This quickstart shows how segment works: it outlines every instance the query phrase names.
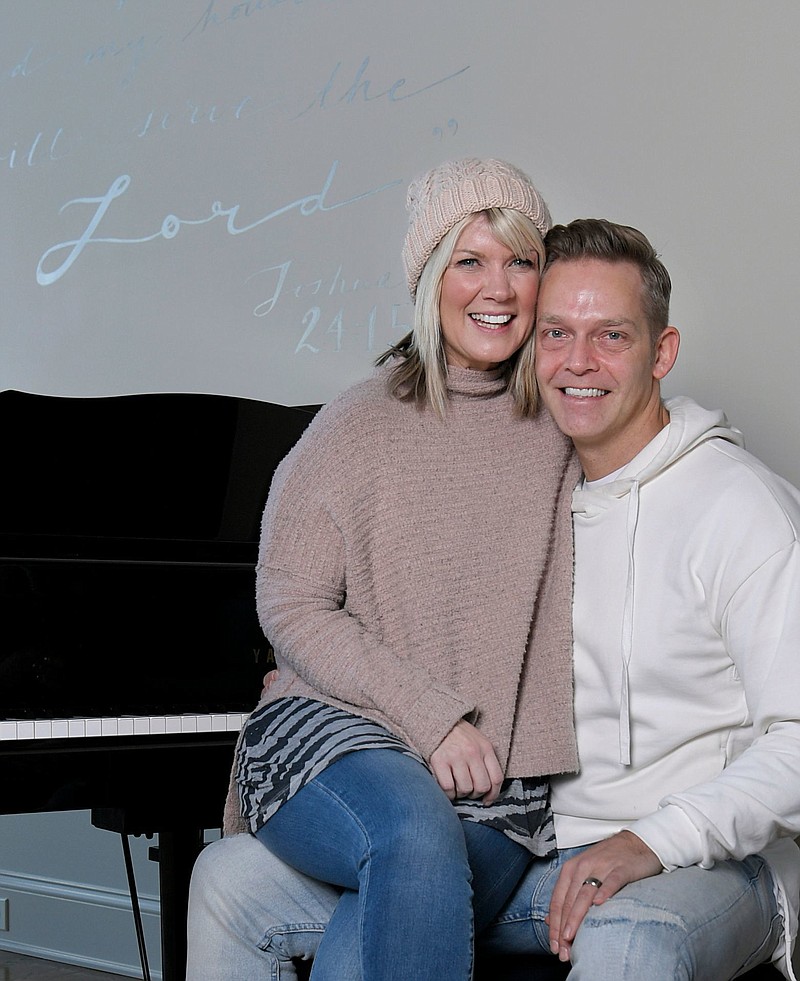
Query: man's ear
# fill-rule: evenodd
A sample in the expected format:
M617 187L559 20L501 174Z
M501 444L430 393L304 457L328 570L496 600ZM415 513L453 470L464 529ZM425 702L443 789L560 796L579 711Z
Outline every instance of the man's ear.
M653 377L659 380L663 379L673 367L677 359L680 343L680 333L674 326L668 326L662 332L657 342L653 367Z

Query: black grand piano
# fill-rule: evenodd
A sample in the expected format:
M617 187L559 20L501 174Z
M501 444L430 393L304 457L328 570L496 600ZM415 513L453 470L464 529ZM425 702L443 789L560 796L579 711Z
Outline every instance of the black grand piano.
M92 398L72 398L0 391L3 475L0 493L0 814L91 809L92 823L124 835L157 834L161 907L162 969L165 981L184 979L186 903L190 871L207 829L219 828L235 739L244 717L254 707L271 654L255 617L253 573L261 513L275 466L301 434L319 406L288 407L235 397L176 393Z

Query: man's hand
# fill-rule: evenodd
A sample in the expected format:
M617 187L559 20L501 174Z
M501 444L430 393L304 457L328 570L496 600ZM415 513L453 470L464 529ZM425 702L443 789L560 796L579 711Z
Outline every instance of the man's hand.
M563 864L551 901L548 921L551 951L562 961L570 960L571 944L584 917L592 905L600 905L628 883L659 874L662 870L661 862L652 850L632 832L624 831L592 846Z
M491 743L474 726L462 719L447 734L430 758L431 768L440 786L451 800L462 797L483 798L484 803L490 803L496 799L503 779L503 772Z

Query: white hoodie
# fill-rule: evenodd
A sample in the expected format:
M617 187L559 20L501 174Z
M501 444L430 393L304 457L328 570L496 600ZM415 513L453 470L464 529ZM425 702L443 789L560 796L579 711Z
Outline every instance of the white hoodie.
M777 965L787 977L795 978L784 952L792 949L800 902L800 851L793 841L800 829L800 492L743 449L741 435L729 427L723 413L705 410L686 397L666 401L671 423L632 461L608 479L577 488L573 496L576 566L574 609L575 702L580 769L578 775L552 778L552 799L559 847L589 844L628 827L658 855L666 871L760 853L771 866L785 928L785 948L778 952Z

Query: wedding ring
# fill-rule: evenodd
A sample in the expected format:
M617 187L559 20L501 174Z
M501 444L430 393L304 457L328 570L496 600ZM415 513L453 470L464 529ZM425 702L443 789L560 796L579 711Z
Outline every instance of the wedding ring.
M597 878L592 876L584 880L582 884L592 886L596 888L600 888L603 884L602 881Z

